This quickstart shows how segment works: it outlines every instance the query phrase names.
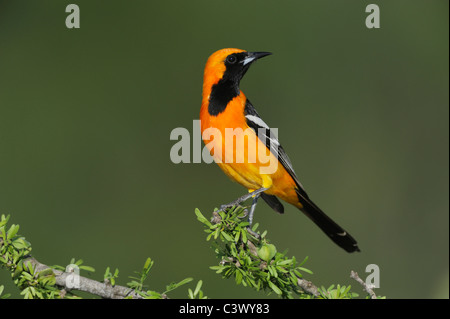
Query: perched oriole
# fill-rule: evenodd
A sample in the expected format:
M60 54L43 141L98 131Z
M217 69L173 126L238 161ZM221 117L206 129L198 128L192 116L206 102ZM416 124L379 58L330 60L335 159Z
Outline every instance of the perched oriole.
M348 252L360 251L354 238L331 219L317 206L312 202L299 181L294 171L290 160L269 127L260 117L254 107L239 88L240 81L252 63L258 59L271 54L267 52L248 52L244 50L228 48L217 51L211 55L207 61L204 74L202 101L200 116L202 137L213 158L222 170L232 179L248 189L249 193L222 208L239 204L247 199L254 198L249 215L249 222L252 223L254 210L259 196L273 209L279 213L284 213L284 208L279 198L295 206L310 218L334 242ZM231 148L226 146L227 132L234 129L236 140L242 137L248 145L256 144L259 150L263 148L270 156L270 161L275 162L277 168L271 172L264 172L263 168L267 166L259 156L250 161L250 153L247 148L239 149L233 143ZM205 134L208 129L214 129L220 133L220 137ZM241 161L236 160L241 155Z

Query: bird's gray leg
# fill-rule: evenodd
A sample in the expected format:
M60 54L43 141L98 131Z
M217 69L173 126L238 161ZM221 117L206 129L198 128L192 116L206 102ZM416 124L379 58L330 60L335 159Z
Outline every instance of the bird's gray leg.
M260 195L261 194L257 194L253 199L252 205L250 209L250 211L248 217L249 226L247 228L248 233L249 233L253 236L258 239L260 238L259 234L258 234L251 229L254 214L258 199L259 199Z
M248 219L249 225L247 228L248 233L258 239L260 238L259 234L258 234L251 229L252 221L253 223L253 218L257 202L262 192L263 192L269 189L267 188L262 187L250 193L244 195L240 197L234 201L228 204L222 205L221 206L219 211L224 211L228 208L238 206L243 202L247 200L252 197L253 197L253 201L251 206L250 211L248 214Z

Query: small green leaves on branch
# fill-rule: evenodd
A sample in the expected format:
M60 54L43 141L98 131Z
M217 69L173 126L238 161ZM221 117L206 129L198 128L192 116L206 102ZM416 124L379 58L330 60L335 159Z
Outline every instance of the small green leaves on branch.
M145 282L153 265L153 261L148 257L141 271L136 272L137 276L130 277L131 281L125 286L116 285L119 275L118 268L113 273L108 266L103 277L103 283L80 275L81 270L90 273L96 272L94 268L84 264L82 259L77 260L72 259L67 267L59 266L48 266L40 262L31 256L31 244L18 234L19 226L14 224L8 227L9 216L2 215L0 219L0 267L10 271L14 284L20 289L22 297L29 299L79 298L76 291L83 291L102 298L117 299L167 299L167 293L181 286L190 282L193 278L187 278L177 283L172 283L168 285L163 293L145 289ZM191 295L197 298L202 298L204 293L200 291L201 283ZM4 286L0 286L0 298L7 298L9 294L4 293Z
M214 212L211 222L205 218L197 208L195 212L197 219L205 225L206 238L208 242L213 240L213 248L216 255L219 260L218 264L209 268L226 278L234 278L236 284L253 288L259 291L276 294L283 298L292 298L296 295L301 298L319 297L319 293L317 287L302 277L304 273L312 274L313 273L302 265L307 261L307 257L300 262L294 257L287 257L286 252L280 253L276 248L267 238L267 231L258 234L259 239L252 235L256 233L259 224L254 225L249 233L248 228L249 224L245 219L245 210L241 206L232 208L226 212Z
M351 287L350 285L348 286L342 286L338 284L336 288L333 284L327 288L323 287L319 288L320 296L323 299L350 299L357 298L359 294L350 291Z
M214 211L211 221L204 217L198 209L194 210L197 218L205 226L206 240L211 242L216 256L219 260L218 264L210 267L224 278L233 278L237 284L253 288L259 291L264 291L269 294L274 293L283 298L292 298L296 296L300 298L337 299L348 299L357 298L358 294L351 291L351 286L337 285L332 285L327 288L323 287L318 287L311 282L303 278L303 274L313 274L310 270L303 266L309 257L304 258L301 262L297 262L296 257L287 257L286 252L280 253L267 237L267 231L257 232L258 224L256 224L249 230L249 224L245 219L247 211L244 207L239 206L231 208L226 211ZM374 293L363 284L370 297L374 299ZM354 274L352 270L352 278L356 279Z
M189 287L188 292L189 299L207 299L207 295L206 297L201 289L203 283L202 280L199 280L194 291L192 291Z

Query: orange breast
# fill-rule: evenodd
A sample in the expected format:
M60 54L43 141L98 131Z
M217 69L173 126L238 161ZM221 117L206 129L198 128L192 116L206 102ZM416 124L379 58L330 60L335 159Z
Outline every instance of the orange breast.
M246 98L242 91L240 95L233 99L228 105L225 111L215 116L210 116L208 112L208 107L207 100L203 102L200 115L202 136L206 146L209 150L214 159L221 169L233 180L250 190L254 190L263 187L264 184L271 183L270 188L266 193L277 196L286 201L296 205L298 201L295 191L295 183L288 173L266 146L258 138L254 131L248 127L244 114L244 110Z

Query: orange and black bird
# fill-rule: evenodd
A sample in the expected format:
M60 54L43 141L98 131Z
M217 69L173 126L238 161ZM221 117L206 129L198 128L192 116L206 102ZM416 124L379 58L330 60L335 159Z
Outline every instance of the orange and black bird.
M289 158L270 128L261 118L255 108L239 87L242 78L253 62L272 53L266 52L249 52L240 49L228 48L217 51L211 55L207 61L204 74L202 101L200 115L202 138L215 161L224 172L232 179L248 189L249 193L226 205L222 205L221 209L239 204L253 197L248 219L251 226L257 201L260 197L273 209L279 213L284 213L284 208L279 199L289 203L298 208L316 224L330 239L349 253L359 251L357 243L353 237L330 218L310 199L297 177L295 173ZM250 151L245 147L240 149L233 143L226 145L227 133L232 131L236 134L232 138L243 138L246 146L255 145L258 150L264 149L263 155L268 155L269 160L262 161L261 157L250 158ZM268 162L276 165L274 170L264 170Z

